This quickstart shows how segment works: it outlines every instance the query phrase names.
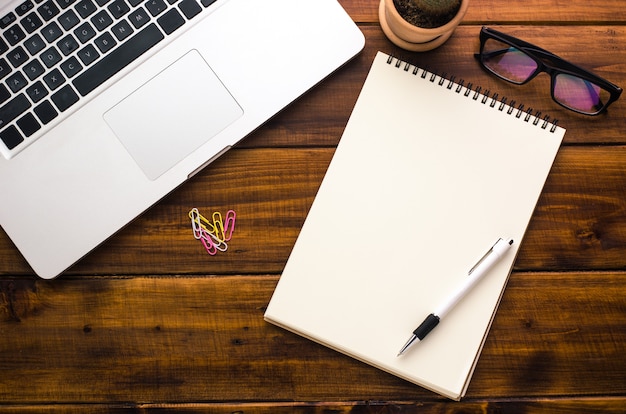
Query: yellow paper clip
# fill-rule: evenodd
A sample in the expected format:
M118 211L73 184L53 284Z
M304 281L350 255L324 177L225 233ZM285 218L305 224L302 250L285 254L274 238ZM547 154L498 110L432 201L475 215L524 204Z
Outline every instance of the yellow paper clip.
M203 229L202 232L203 234L203 238L210 239L211 243L214 245L217 250L222 251L226 251L228 247L225 241L221 240L214 234L207 231Z
M214 255L219 251L225 252L228 248L227 242L231 239L234 228L236 214L233 210L229 210L226 215L226 220L224 223L220 212L214 212L212 215L212 222L200 214L197 208L192 208L188 214L191 221L192 229L194 237L202 242L205 249L210 255Z
M214 212L212 216L213 220L213 226L214 230L213 235L220 241L225 241L224 232L224 225L222 219L221 213L219 212Z

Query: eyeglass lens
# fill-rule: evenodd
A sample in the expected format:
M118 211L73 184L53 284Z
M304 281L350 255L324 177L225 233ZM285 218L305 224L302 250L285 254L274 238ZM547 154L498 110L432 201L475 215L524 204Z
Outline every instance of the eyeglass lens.
M495 39L489 38L484 43L482 54L482 61L486 68L507 81L517 84L524 83L534 74L538 67L537 62L523 51ZM557 72L553 79L553 96L555 100L566 107L583 113L594 114L601 110L610 97L610 92L589 81L576 76Z

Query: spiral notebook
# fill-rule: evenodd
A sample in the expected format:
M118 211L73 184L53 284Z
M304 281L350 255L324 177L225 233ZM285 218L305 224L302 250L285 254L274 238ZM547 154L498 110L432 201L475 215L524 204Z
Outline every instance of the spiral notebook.
M467 86L444 78L379 52L375 59L337 149L267 309L265 320L457 401L465 394L528 224L565 132L554 122ZM400 357L396 355L416 326L458 286L469 270L500 236L516 240L511 250L424 340Z

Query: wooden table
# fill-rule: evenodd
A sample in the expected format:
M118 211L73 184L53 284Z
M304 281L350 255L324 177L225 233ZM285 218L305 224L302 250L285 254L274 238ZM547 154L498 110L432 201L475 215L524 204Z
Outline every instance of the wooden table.
M471 413L494 412L553 413L626 412L626 97L614 104L607 114L595 118L580 116L560 108L551 99L546 75L521 88L506 84L483 72L473 58L481 25L487 24L539 45L626 87L626 7L623 0L526 0L520 1L472 0L464 21L451 40L438 50L422 54L403 53L388 42L378 26L377 0L340 0L367 37L365 51L207 169L166 198L55 281L38 280L4 233L0 232L0 412L114 412L128 406L142 412L160 407L187 412L338 413ZM436 71L452 73L556 117L568 131L543 191L465 399L456 403L264 322L263 313L295 241L377 50L396 54ZM193 237L187 213L195 206L203 213L237 211L237 226L228 251L211 257Z

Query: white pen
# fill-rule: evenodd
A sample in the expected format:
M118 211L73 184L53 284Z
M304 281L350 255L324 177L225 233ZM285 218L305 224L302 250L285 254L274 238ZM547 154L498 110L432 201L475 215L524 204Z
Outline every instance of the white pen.
M397 356L404 354L413 344L422 340L439 322L477 283L505 254L513 243L512 239L506 240L500 238L478 262L469 270L467 278L463 282L449 298L437 309L432 313L414 330L412 335L406 343L400 350Z

